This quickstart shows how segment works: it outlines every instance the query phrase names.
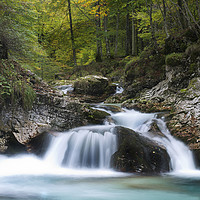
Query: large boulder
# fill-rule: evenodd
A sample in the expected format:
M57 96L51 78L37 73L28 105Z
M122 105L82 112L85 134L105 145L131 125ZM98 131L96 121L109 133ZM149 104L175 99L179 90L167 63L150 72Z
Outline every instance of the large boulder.
M90 76L82 77L78 79L74 82L74 93L84 95L89 95L99 97L103 95L107 95L107 96L115 92L115 90L116 86L109 83L108 79L106 77L91 75Z
M125 172L148 173L155 173L168 172L169 170L169 163L170 161L169 156L165 149L149 139L145 137L144 137L130 129L122 127L121 128L120 126L115 128L115 134L117 135L118 141L118 151L113 154L112 159L112 167L117 170L120 171Z

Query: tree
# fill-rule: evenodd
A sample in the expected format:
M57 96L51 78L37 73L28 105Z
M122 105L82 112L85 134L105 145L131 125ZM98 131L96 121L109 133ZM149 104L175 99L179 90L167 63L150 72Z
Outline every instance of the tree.
M77 65L76 58L76 52L74 39L73 28L72 23L73 25L72 20L71 9L71 5L70 0L68 0L68 8L70 23L70 27L71 37L72 47L73 53L74 65L76 66Z
M150 26L151 37L152 39L154 48L157 49L157 42L156 40L154 27L153 23L152 12L153 8L153 4L152 0L146 0L146 4L147 12L149 16Z

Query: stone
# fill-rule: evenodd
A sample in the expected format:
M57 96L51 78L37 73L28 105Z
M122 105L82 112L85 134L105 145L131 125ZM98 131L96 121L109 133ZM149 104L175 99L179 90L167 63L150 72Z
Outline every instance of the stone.
M149 139L140 135L139 133L134 132L134 131L127 128L121 127L119 126L114 129L116 136L117 134L118 145L118 149L114 154L112 157L112 167L117 170L120 171L124 172L147 173L152 174L156 173L167 172L169 171L169 165L170 159L168 154L165 149Z
M115 91L115 87L117 86L111 85L110 85L108 80L106 77L91 75L90 76L82 77L75 81L74 84L74 93L88 95L96 96L100 96L106 93L109 94L114 93Z

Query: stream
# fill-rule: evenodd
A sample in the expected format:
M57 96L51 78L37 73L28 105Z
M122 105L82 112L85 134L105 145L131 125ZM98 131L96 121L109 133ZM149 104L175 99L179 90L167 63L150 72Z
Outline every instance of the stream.
M124 112L113 113L109 111L113 120L112 123L105 120L105 124L101 125L80 127L61 133L56 133L57 136L53 136L46 152L42 158L31 154L14 156L10 157L4 156L0 156L0 200L21 200L25 199L30 200L148 200L174 200L200 200L200 172L195 166L193 159L192 152L181 142L172 137L165 123L163 118L157 118L156 114L148 114L137 112L133 110L124 110ZM165 147L170 157L171 172L157 176L149 176L134 174L117 172L110 168L110 160L112 155L117 149L117 141L116 136L113 132L114 127L119 125L130 128L151 139L159 143ZM156 136L152 136L149 132L152 121L156 122L164 137Z

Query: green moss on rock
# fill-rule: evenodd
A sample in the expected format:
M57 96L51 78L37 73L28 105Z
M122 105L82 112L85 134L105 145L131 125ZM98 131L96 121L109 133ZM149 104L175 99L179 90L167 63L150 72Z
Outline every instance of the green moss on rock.
M182 64L183 60L183 53L174 53L167 55L165 61L165 62L167 65L172 67L177 66Z

